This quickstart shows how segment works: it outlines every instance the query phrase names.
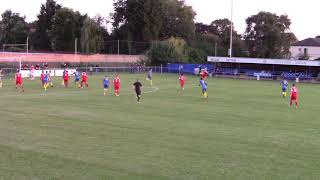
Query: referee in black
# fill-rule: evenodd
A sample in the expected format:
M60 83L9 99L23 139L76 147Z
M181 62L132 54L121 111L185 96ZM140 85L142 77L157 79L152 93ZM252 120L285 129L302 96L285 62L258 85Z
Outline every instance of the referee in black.
M140 103L141 93L142 84L138 81L140 80L138 78L137 80L133 85L133 87L136 93L137 99L137 103Z

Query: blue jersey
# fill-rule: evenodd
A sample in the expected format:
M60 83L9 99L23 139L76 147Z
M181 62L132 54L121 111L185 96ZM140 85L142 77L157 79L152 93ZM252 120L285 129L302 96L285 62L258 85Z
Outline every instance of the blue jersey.
M47 83L49 82L49 74L45 74L44 77L44 82Z
M206 90L207 89L207 85L205 81L204 80L200 80L200 84L202 88L202 90Z
M288 86L288 82L286 80L282 80L281 82L282 90L287 90Z
M79 72L75 72L75 78L76 80L80 80L80 73Z
M107 78L106 77L103 81L104 88L108 88L110 83L109 79Z

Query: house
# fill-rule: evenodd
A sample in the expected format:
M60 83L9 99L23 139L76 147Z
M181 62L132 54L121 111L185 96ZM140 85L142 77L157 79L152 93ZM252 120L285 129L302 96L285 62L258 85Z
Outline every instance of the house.
M320 36L315 37L317 38L309 38L292 44L290 48L290 52L291 56L292 59L309 60L320 60Z

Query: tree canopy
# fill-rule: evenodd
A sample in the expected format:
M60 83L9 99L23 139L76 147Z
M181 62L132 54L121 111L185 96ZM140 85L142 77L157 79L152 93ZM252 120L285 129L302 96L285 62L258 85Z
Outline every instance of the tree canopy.
M287 36L287 33L290 29L291 22L287 15L283 15L279 16L275 14L268 12L261 12L257 14L252 16L251 16L246 19L247 27L245 33L245 38L249 48L249 52L251 57L265 58L281 58L286 57L289 52L290 45L286 42L291 42L293 37L291 36Z
M9 44L26 43L26 39L28 34L28 25L25 20L25 17L21 17L19 13L14 13L10 10L7 10L1 15L2 19L0 22L0 44Z
M53 0L46 0L45 4L41 4L37 20L28 24L23 16L8 10L1 15L0 28L0 44L11 43L25 43L28 36L30 37L30 47L35 50L56 51L73 51L75 46L75 40L78 39L78 51L85 53L104 53L108 52L113 53L117 52L118 44L120 48L119 52L129 54L146 54L149 58L151 63L156 64L160 62L171 62L175 61L184 62L205 62L207 56L213 55L222 56L227 56L230 44L230 37L231 23L229 19L219 19L213 20L210 24L198 23L194 21L196 14L192 7L187 5L183 0L113 0L114 12L109 16L110 20L106 21L103 17L97 16L93 18L72 9L65 7ZM233 56L240 57L246 56L262 58L286 58L290 57L290 45L297 40L295 36L290 30L291 21L287 15L278 15L268 12L261 12L246 19L247 28L244 34L239 33L233 29ZM105 25L111 21L112 28L110 35Z

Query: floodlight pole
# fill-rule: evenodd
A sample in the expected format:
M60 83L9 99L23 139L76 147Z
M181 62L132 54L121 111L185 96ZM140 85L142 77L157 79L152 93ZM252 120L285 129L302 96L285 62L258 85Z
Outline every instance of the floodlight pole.
M233 49L232 51L233 45L233 0L231 0L231 20L230 35L230 47L229 51L230 59L232 56Z
M78 45L78 38L75 38L75 49L74 47L75 51L74 54L77 55L77 53L78 49L77 51Z
M27 37L26 48L26 52L28 56L29 50L29 37Z
M118 40L117 43L117 51L119 52L117 52L119 56L120 52L120 40Z

